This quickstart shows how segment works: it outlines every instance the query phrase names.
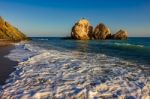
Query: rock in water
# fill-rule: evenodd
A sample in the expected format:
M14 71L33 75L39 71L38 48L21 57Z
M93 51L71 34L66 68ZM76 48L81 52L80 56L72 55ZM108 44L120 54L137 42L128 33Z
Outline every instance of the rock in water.
M90 39L93 29L93 28L90 24L88 20L83 18L84 19L82 19L76 23L75 24L72 28L71 35L71 36L73 39L82 40L86 40Z
M127 39L128 38L128 34L127 31L121 30L120 30L115 34L111 36L113 37L111 38L120 40Z
M93 32L93 27L92 27L87 19L84 18L82 19L76 23L75 24L72 28L71 34L71 38L65 38L67 39L71 39L82 40L97 39L103 40L110 39L116 39L120 40L127 39L128 37L128 33L125 31L121 30L116 33L117 34L111 35L110 30L106 25L102 23L98 24L94 30Z
M24 34L15 27L14 27L10 24L7 22L0 16L0 39L4 40L15 41L19 41L28 39Z
M94 31L93 35L94 39L99 39L104 40L110 38L111 35L110 32L109 28L107 27L102 23L98 24L100 25L97 25Z

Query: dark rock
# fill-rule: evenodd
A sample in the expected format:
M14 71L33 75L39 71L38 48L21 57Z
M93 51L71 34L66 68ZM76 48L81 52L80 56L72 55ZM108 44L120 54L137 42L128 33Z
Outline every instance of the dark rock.
M127 31L121 30L119 30L116 34L112 35L112 39L123 40L128 38L128 34Z

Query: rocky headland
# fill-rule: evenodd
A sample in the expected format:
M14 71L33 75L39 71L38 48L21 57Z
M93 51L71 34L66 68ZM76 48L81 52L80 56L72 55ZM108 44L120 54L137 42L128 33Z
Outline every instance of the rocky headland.
M26 37L20 30L13 26L9 23L7 22L0 16L0 41L4 42L8 41L6 42L10 41L8 42L16 42L24 40L28 40L29 38Z
M72 26L71 34L71 38L77 40L87 40L94 39L98 40L97 39L101 40L112 39L120 40L124 40L128 38L128 32L121 29L117 32L115 34L111 34L111 32L109 28L103 23L98 24L95 28L94 30L93 27L87 19L84 18L75 23L73 27Z

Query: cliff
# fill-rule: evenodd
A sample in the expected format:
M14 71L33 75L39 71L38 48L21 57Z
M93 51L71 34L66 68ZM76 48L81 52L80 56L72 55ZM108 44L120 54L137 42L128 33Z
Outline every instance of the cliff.
M15 27L11 25L11 24L7 22L0 16L0 40L4 40L15 41L27 40L28 38L19 30Z

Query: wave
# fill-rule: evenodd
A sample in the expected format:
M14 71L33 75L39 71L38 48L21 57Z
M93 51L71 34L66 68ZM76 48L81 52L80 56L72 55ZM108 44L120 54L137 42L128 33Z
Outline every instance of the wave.
M136 45L128 43L113 43L118 46L122 46L133 47L141 47L141 48L145 46L143 45Z
M50 39L36 39L39 40L41 40L44 41L42 40L47 41Z
M133 54L135 51L137 55L138 52L138 54L143 55L149 55L150 51L150 47L149 46L139 45L127 43L114 43L114 45L110 45L118 49L121 49L125 51L131 51L129 52L134 51Z
M111 57L104 54L87 53L76 51L61 51L52 49L48 50L40 47L31 43L25 43L21 42L23 43L16 44L16 49L12 50L11 53L7 56L8 58L19 62L18 66L16 66L16 71L11 74L9 79L7 79L6 84L2 86L2 89L0 95L1 98L59 98L89 98L122 98L134 97L135 98L148 97L150 90L148 89L150 86L150 77L145 75L146 71L141 70L138 65L127 61L121 60L115 57Z

